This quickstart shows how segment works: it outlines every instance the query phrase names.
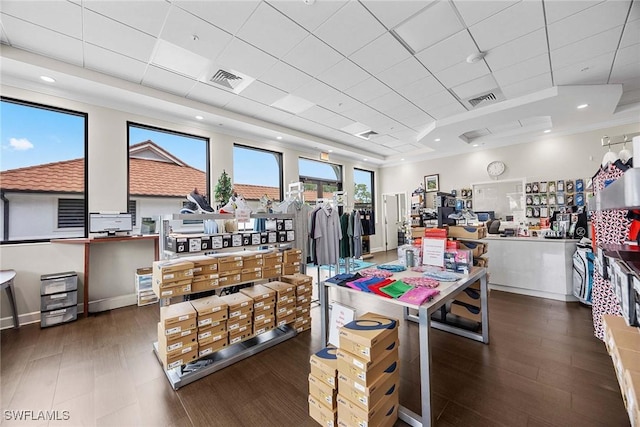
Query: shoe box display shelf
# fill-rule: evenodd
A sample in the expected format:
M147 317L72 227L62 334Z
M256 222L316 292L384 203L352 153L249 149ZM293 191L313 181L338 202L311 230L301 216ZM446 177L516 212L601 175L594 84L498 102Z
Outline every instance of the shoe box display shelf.
M276 326L271 330L242 341L227 346L206 356L199 358L192 363L175 367L170 369L165 369L165 373L174 390L191 383L260 352L296 336L297 332L292 323L281 326ZM227 252L241 251L245 249L254 249L265 247L280 249L285 248L292 248L293 242L262 243L257 245L230 246L222 248L178 253L167 249L167 241L171 228L171 221L194 220L232 220L236 218L231 214L213 214L175 214L162 218L160 226L160 234L159 238L161 259L165 260L210 254L221 254ZM251 218L258 219L293 220L294 214L251 214ZM160 307L165 307L190 294L190 291L178 296L159 298ZM235 286L268 280L252 278L254 279L217 287L216 291ZM158 341L153 344L154 352L161 364L163 363L159 352ZM282 275L286 274L283 263ZM279 275L271 278L278 279Z

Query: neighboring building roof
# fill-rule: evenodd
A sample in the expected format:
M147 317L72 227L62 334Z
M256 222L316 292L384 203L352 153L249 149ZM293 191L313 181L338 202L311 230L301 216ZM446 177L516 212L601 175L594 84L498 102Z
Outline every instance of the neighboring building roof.
M84 159L70 160L15 169L0 172L0 189L5 190L41 192L82 192L84 187Z

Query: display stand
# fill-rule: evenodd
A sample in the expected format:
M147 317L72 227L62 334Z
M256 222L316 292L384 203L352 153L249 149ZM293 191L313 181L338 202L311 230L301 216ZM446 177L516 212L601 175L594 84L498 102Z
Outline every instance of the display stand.
M296 336L297 332L293 327L287 325L278 327L272 330L249 339L229 346L186 365L164 371L174 390L191 383L242 360ZM198 252L176 253L166 251L165 244L165 239L170 230L169 219L162 219L161 224L159 244L164 258L198 255L204 252L208 253L238 251L248 248L270 246L277 247L290 246L292 242L276 243L216 249ZM173 214L170 220L191 220L220 219L224 220L235 219L233 214L214 214ZM251 218L280 219L294 219L294 214L278 214L258 213L251 214ZM160 306L170 305L170 298L161 298ZM160 362L157 341L153 345L153 350ZM230 286L236 286L254 282L254 281L238 283Z

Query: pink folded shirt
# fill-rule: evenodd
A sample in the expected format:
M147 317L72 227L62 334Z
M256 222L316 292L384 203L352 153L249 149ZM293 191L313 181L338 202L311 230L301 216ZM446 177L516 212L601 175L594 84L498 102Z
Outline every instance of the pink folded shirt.
M401 279L406 283L416 287L434 288L438 287L440 283L436 280L424 277L408 277Z
M376 268L366 268L368 269L360 270L358 272L359 274L366 277L376 277L387 278L392 276L393 274L392 272L378 269Z
M416 287L408 291L398 298L398 300L416 305L420 305L426 301L431 299L435 296L439 294L439 290L422 287Z

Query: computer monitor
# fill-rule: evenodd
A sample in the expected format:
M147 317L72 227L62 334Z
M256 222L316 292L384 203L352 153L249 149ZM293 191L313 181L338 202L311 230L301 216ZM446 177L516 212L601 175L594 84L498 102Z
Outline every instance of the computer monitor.
M478 216L478 220L482 222L485 222L489 220L495 219L495 211L483 211L479 212L477 211L474 213Z

